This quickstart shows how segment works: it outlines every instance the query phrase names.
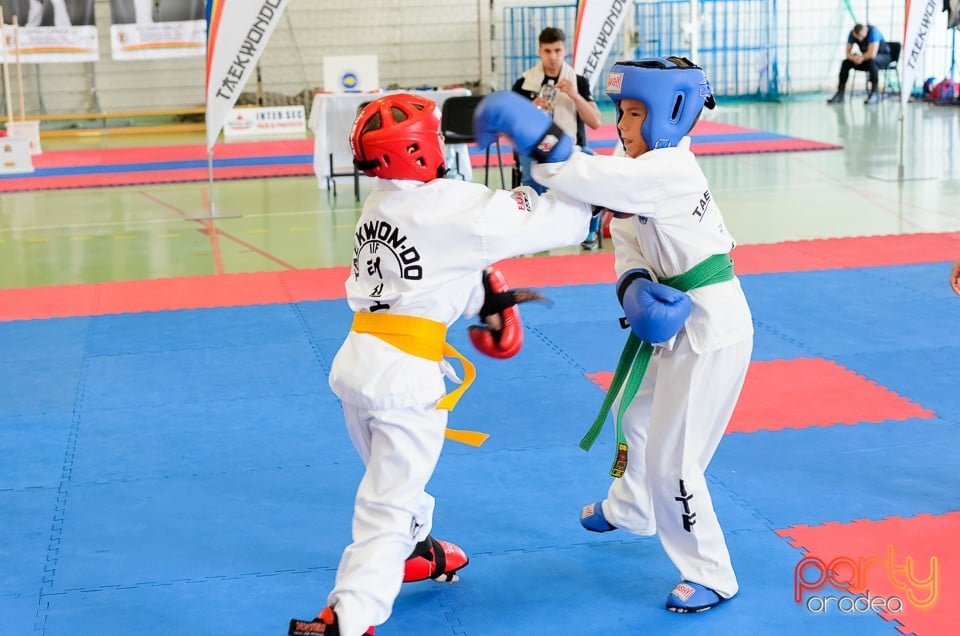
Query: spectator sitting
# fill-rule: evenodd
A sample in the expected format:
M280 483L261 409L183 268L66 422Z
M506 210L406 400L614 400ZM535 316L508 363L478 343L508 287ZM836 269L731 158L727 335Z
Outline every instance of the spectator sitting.
M879 30L873 25L857 23L849 33L846 49L846 57L842 63L839 75L837 92L829 99L828 103L843 103L846 85L851 69L869 72L869 93L865 103L874 104L880 102L880 96L877 89L879 81L879 70L887 67L890 62L890 55L888 46Z

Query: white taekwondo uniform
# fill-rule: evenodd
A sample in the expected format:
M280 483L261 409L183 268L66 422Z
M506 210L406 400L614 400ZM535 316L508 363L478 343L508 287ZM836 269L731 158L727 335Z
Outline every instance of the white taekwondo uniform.
M693 307L683 329L671 341L656 348L639 391L624 415L623 425L630 451L626 473L613 481L603 505L603 516L616 527L641 535L657 534L683 579L705 585L726 599L738 592L738 584L708 490L704 474L731 417L749 365L753 339L752 317L738 278L688 291ZM676 147L651 150L634 159L624 155L595 157L576 152L566 162L534 165L533 176L540 184L608 209L635 215L610 222L618 276L636 267L647 270L654 281L683 274L711 255L728 253L735 246L690 146L690 137L684 137ZM613 413L618 413L619 400L614 404Z
M366 200L355 230L353 270L346 282L347 301L354 312L386 313L424 318L449 326L462 317L476 316L483 302L482 269L502 259L580 243L588 228L591 207L557 192L538 196L531 188L492 191L483 185L448 179L438 179L425 183L409 180L378 180L376 189ZM347 636L362 634L369 626L382 624L389 616L402 581L404 561L431 530L434 499L424 491L437 462L444 439L448 411L435 408L446 391L444 376L457 380L451 365L408 354L372 334L350 331L334 359L329 380L332 390L342 402L349 436L367 467L356 496L352 530L353 542L345 549L328 603L336 607L341 632Z

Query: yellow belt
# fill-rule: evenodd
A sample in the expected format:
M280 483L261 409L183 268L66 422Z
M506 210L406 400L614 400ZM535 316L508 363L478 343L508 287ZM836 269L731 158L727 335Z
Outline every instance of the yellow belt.
M446 341L447 328L443 323L420 317L381 313L359 312L354 315L351 330L358 333L366 333L374 336L410 355L438 362L447 357L459 359L464 367L464 378L461 385L441 398L436 408L442 410L452 410L460 398L476 377L475 367L470 361ZM485 433L473 431L451 429L447 428L445 434L448 439L479 447L490 436Z

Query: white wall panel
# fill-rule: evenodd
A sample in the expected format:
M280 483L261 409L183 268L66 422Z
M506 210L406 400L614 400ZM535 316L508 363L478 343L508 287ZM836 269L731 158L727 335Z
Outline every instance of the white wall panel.
M488 0L293 0L268 44L260 63L264 90L271 97L294 97L306 89L321 89L323 82L323 57L327 55L376 54L380 60L380 84L402 86L463 84L479 82L481 73L479 36L489 37ZM41 100L47 114L93 111L93 86L101 110L111 112L198 107L203 106L204 57L148 61L113 61L110 52L110 0L96 0L95 9L100 41L100 61L90 64L48 64L38 65L23 65L25 103L28 114L40 113ZM243 90L255 92L253 80ZM482 43L488 57L490 43Z

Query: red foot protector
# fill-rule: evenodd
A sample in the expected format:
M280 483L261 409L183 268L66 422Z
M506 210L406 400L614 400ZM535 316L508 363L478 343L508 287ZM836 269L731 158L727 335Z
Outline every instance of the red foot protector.
M458 578L456 572L464 567L469 563L469 559L463 550L455 544L428 536L426 540L417 545L418 549L412 557L406 559L403 582L413 582L431 579L443 582L456 582Z
M297 619L291 619L288 631L288 636L315 636L319 634L326 636L341 636L336 615L331 607L325 607L315 619L308 621ZM372 626L365 631L363 636L374 636L375 628Z
M779 536L790 539L791 545L804 551L797 561L793 576L794 601L814 614L833 614L860 615L878 613L883 618L896 624L898 632L923 636L957 633L960 610L955 598L960 589L960 544L957 540L957 529L960 525L960 512L950 512L942 515L925 514L910 518L893 517L877 521L859 520L848 523L829 522L819 526L800 525L775 531Z

